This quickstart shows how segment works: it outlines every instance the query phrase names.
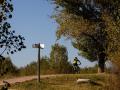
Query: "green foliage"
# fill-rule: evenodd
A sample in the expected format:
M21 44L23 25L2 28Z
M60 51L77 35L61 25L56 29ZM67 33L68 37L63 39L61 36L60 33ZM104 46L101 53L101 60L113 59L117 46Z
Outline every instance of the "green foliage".
M49 0L51 1L55 2L53 3L56 4L56 8L59 12L61 9L58 8L61 7L62 7L62 12L63 11L67 12L69 14L73 14L75 15L84 17L85 19L89 19L89 21L91 17L91 20L100 20L98 19L102 17L101 16L102 12L106 12L110 14L114 19L120 19L119 16L120 18L119 6L120 8L119 4L120 6L120 1L118 0ZM99 17L96 17L97 16Z
M93 66L95 67L85 67L80 69L80 74L92 74L97 73L98 67L98 65Z
M41 74L49 74L50 72L50 59L46 56L44 57L42 57L40 63L40 68Z
M28 75L36 75L37 73L38 68L37 70L38 63L35 61L33 62L32 62L26 66L25 67L21 67L19 70L19 74L23 76ZM40 74L49 74L50 73L49 70L50 66L49 62L49 58L45 56L46 57L42 57L40 63Z
M52 46L52 50L50 54L50 61L51 67L56 71L54 72L61 73L69 73L70 72L72 68L69 62L68 61L68 53L66 47L62 46L64 45L59 45L58 43Z
M8 57L6 58L4 59L6 60L0 60L0 74L1 76L9 74L12 74L13 75L17 73L17 67L12 63L10 58Z
M12 18L13 6L12 2L10 1L12 0L0 0L0 47L2 51L3 49L3 51L0 55L0 59L4 59L2 55L6 50L7 54L11 53L12 54L18 51L21 51L21 49L26 48L26 47L23 42L25 40L24 37L23 37L20 35L15 35L15 31L14 30L10 30L11 26L9 22L7 21Z
M19 74L23 76L28 75L36 75L37 71L37 63L35 62L31 62L31 63L24 67L21 67L19 70Z
M80 55L81 55L90 60L90 61L94 61L98 59L97 57L98 57L101 52L104 52L108 58L114 60L113 58L116 52L118 53L120 51L119 47L120 47L119 41L120 43L120 10L119 12L120 5L120 1L118 0L52 0L56 6L55 10L56 12L53 18L54 18L59 25L58 29L56 33L56 34L59 40L60 39L62 35L63 36L70 39L72 42L74 47L78 49L80 51Z

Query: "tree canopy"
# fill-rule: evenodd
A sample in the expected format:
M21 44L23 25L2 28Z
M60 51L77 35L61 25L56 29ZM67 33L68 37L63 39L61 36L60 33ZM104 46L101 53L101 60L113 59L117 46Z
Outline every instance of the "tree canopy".
M72 40L73 46L79 50L81 56L82 55L89 60L93 61L97 59L97 55L101 52L105 52L108 58L111 59L115 53L119 52L120 43L119 45L120 39L120 1L118 0L52 0L56 6L55 10L56 12L54 16L53 17L59 25L58 29L56 33L58 39L62 36L66 37Z
M70 73L72 70L72 68L69 62L68 61L68 53L66 47L57 43L56 44L52 46L52 49L50 55L50 62L51 66L55 71L57 73Z
M12 13L14 9L13 8L12 0L0 0L0 48L1 50L0 59L4 59L3 58L2 54L6 51L8 55L9 53L13 54L14 52L21 51L21 49L26 48L26 46L25 46L23 41L26 39L20 35L16 35L14 30L11 30L11 26L9 22L7 21L12 18Z

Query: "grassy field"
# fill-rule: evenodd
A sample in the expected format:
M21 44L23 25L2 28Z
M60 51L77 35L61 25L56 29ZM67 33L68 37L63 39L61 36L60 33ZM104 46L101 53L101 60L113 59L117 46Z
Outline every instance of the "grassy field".
M20 84L12 85L11 89L18 90L116 90L114 89L109 89L110 85L110 83L107 83L110 81L108 77L110 77L109 75L105 74L83 74L79 75L81 74L76 75L70 74L57 77L59 76L46 78L41 79L41 82L39 83L37 83L37 80L30 81L26 82ZM85 83L77 84L76 81L79 77L80 78L90 79L96 83Z

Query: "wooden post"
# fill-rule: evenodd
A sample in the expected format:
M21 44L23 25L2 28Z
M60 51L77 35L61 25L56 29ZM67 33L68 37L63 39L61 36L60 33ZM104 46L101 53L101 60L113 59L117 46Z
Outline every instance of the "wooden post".
M38 52L38 81L40 84L40 48L41 50L40 45L39 43Z
M32 47L34 48L38 48L38 61L37 64L38 62L37 67L38 71L37 69L38 79L38 83L40 83L40 49L43 49L44 48L44 44L43 44L37 43L39 44L33 44Z

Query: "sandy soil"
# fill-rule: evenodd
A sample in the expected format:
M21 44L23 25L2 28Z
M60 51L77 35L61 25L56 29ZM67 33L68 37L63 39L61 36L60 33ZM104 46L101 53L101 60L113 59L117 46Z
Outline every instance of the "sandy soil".
M0 85L4 85L3 81L6 81L10 83L10 84L14 84L23 82L37 79L37 76L26 76L22 77L18 77L9 79L0 80ZM62 76L60 75L41 75L40 78L46 78L51 77Z

